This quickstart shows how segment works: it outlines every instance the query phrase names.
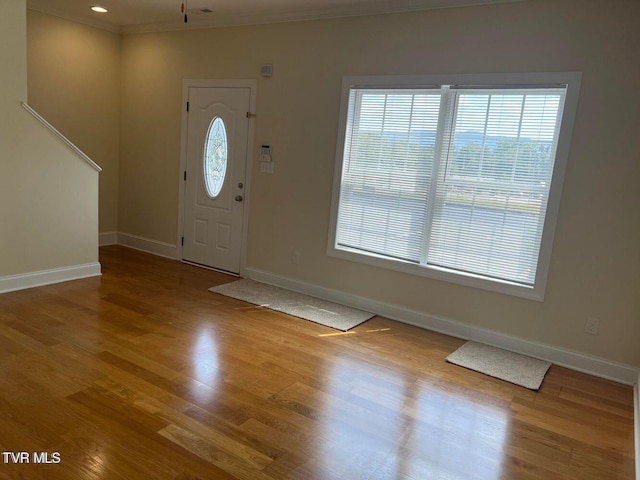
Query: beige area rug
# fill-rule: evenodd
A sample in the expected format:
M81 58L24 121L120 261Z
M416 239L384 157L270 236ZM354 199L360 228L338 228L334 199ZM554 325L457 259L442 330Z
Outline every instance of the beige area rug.
M375 314L363 311L295 292L249 279L243 279L208 289L212 292L241 300L257 305L317 323L342 331L346 331L372 318Z
M538 390L549 368L551 363L539 360L498 348L479 343L469 341L448 356L446 360L451 363L533 390Z

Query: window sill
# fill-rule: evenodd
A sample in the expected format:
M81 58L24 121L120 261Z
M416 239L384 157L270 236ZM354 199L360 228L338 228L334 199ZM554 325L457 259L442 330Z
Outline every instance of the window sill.
M399 260L390 260L384 257L373 254L366 254L356 250L345 248L328 248L327 255L332 257L404 273L411 275L433 279L463 286L476 288L488 291L542 302L544 298L544 289L535 286L531 287L478 275L468 274L458 272L439 267L420 265ZM537 279L536 284L542 283Z

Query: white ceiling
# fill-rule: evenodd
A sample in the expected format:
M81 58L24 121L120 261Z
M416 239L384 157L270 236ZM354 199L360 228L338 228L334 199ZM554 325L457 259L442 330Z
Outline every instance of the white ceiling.
M189 22L185 25L181 11L182 0L27 0L28 8L113 31L123 33L175 30L186 28L265 23L398 12L520 1L527 0L186 0L189 13ZM96 14L89 9L93 5L100 5L110 10L105 14ZM210 9L213 13L201 13L199 9Z

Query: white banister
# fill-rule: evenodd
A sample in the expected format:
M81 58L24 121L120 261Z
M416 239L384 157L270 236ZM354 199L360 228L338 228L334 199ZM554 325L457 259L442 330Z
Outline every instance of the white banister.
M87 163L98 172L102 172L102 168L98 165L92 160L83 152L60 132L48 122L25 102L21 102L21 106L31 114L35 118L47 128L68 146L72 150Z

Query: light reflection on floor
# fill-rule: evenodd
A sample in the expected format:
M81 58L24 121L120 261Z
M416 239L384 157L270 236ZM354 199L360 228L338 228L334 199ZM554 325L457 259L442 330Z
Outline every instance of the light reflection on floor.
M496 480L500 479L503 448L509 427L508 406L492 405L473 400L450 384L434 382L427 383L403 377L398 373L353 357L343 357L335 360L329 383L324 389L322 412L331 412L322 422L323 433L319 436L332 440L323 442L317 458L317 465L340 478L364 478L384 472L384 478L423 480L431 478ZM371 463L372 457L380 460ZM361 407L354 410L353 405Z
M219 380L220 373L219 366L218 347L215 336L215 331L209 328L202 328L199 332L191 353L191 362L192 366L191 373L192 378L195 380L192 384L192 391L199 401L204 403L212 400L215 392L215 388Z
M415 384L417 399L406 406L411 410L405 410L410 419L410 433L407 437L399 455L398 470L410 478L424 478L424 470L447 475L447 478L479 478L487 480L496 480L500 478L503 449L509 427L508 406L502 408L474 401L463 394L454 393L449 385L439 385L435 382L427 384L419 381Z

